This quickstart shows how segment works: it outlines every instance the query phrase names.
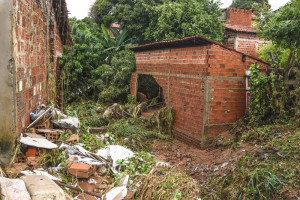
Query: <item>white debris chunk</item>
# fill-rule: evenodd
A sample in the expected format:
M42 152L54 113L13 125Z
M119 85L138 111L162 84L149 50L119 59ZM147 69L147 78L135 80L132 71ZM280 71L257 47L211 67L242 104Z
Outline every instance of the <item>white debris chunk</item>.
M123 187L116 187L112 189L107 193L105 195L105 199L108 200L121 200L125 198L127 194L128 190L126 187L122 186Z
M22 199L23 200L31 200L31 198L26 188L24 181L20 179L15 179L1 178L0 182L1 188L1 199L4 200L18 200Z
M57 145L53 143L46 139L40 138L21 137L20 142L21 143L26 145L35 147L40 148L49 149L53 149L57 148Z
M120 160L127 160L135 156L135 155L132 151L125 148L121 146L117 145L110 145L102 149L98 150L98 153L97 151L96 155L104 158L112 162L113 164L113 168L115 168L118 166L117 161Z
M21 171L21 174L26 175L42 175L47 177L52 180L58 181L62 181L62 179L55 177L49 174L48 172L44 171L34 170L32 171L28 170L24 170L26 171Z

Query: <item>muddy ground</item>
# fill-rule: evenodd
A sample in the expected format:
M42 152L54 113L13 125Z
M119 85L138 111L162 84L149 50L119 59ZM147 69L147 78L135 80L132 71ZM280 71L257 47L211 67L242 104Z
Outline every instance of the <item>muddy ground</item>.
M214 172L218 172L220 176L223 176L226 168L230 166L247 152L252 151L255 147L248 144L244 144L236 151L232 149L234 147L221 145L217 147L211 147L207 149L203 150L176 140L172 142L165 142L160 140L156 140L153 144L153 148L151 153L157 156L155 160L169 163L172 167L192 177L201 185L205 183ZM235 136L227 132L221 133L222 142L229 140Z

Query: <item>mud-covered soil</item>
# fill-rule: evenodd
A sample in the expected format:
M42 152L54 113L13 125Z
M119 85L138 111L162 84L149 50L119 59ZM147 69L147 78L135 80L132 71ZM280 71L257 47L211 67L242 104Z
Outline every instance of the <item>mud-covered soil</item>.
M228 147L221 145L218 147L210 148L203 150L190 145L188 145L177 140L174 140L172 143L159 140L156 140L153 144L152 154L156 156L155 160L169 163L172 167L191 176L201 185L205 183L211 175L211 174L215 172L222 176L223 176L226 168L230 166L247 152L252 151L255 147L251 145L247 144L242 144L237 151L233 151L232 147L228 146ZM235 137L228 132L223 132L225 133L221 134L223 141L226 141L233 137Z

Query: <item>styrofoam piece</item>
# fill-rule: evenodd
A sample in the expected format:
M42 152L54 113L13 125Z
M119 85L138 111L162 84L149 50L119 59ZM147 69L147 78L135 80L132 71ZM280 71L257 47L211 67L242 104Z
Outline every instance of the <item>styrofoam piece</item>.
M21 137L20 142L21 143L26 145L35 147L40 148L49 149L53 149L57 148L57 145L53 143L46 139L40 138Z

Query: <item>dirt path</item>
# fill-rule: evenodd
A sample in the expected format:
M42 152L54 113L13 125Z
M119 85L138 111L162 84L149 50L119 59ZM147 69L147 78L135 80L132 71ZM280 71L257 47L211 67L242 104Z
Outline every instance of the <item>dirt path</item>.
M172 143L165 142L156 140L153 144L153 148L152 153L157 156L156 161L160 161L169 163L173 167L180 171L185 173L196 179L199 184L205 183L211 175L212 173L217 172L222 176L226 168L229 167L244 154L249 151L250 151L255 147L248 145L242 145L240 149L233 153L231 147L225 147L211 148L204 150L199 149L176 140Z

